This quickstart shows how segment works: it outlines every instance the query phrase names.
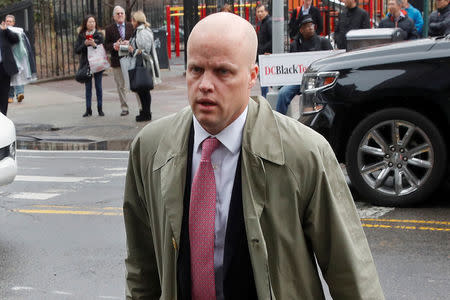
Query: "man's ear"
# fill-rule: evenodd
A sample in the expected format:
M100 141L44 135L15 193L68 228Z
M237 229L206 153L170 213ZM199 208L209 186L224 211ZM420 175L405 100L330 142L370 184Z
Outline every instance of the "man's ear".
M253 64L251 68L250 67L249 80L249 84L248 88L250 89L256 84L256 80L258 76L258 74L259 68L257 64Z

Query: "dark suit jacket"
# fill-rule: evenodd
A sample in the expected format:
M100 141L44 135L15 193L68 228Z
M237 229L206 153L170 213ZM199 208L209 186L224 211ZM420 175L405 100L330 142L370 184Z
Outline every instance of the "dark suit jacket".
M241 159L239 156L231 198L226 233L223 266L223 290L225 299L245 299L250 300L257 299L256 289L254 279L250 258L245 227L242 202L241 173ZM191 275L189 231L188 225L189 219L189 215L192 159L194 134L193 126L191 126L189 141L185 195L183 205L183 217L182 221L179 256L177 262L177 282L179 299L184 300L191 300Z
M110 58L112 67L120 67L120 63L118 53L115 49L114 51L113 45L116 41L120 39L120 34L116 23L114 22L105 28L105 45L104 43L105 50L111 53L111 57ZM130 40L131 36L133 35L134 29L132 24L127 22L126 21L125 30L125 40Z
M299 33L300 24L304 16L302 11L300 8L299 13L298 17L297 15L297 9L292 10L292 15L289 21L288 25L289 31L289 35L291 39L295 39L296 37ZM316 34L319 35L322 33L323 29L323 24L322 17L321 17L319 9L314 6L311 6L309 10L309 14L313 20L316 25Z
M0 30L0 41L1 53L3 68L8 75L11 76L19 72L13 55L11 46L19 42L19 38L17 34L8 29L4 30Z

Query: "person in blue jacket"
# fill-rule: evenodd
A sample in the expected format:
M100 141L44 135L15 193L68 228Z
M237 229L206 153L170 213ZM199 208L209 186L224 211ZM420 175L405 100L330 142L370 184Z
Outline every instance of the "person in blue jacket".
M403 0L403 4L402 5L403 9L407 12L407 16L413 20L417 31L419 35L419 37L422 37L423 24L424 24L423 18L421 12L406 0Z

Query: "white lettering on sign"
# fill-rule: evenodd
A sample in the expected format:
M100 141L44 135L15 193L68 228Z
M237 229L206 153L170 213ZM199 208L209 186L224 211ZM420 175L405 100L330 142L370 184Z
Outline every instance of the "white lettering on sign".
M300 85L304 73L312 62L319 59L345 52L345 50L332 50L328 51L318 51L302 52L278 54L263 55L259 55L260 81L261 86L273 86L296 85Z

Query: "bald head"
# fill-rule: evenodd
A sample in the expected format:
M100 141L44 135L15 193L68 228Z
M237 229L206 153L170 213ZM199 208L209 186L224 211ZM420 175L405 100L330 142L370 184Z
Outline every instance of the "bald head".
M189 54L192 49L192 44L207 41L211 43L223 42L237 49L240 49L240 54L244 55L248 61L249 66L253 65L256 61L257 45L258 42L256 33L252 25L246 20L239 16L225 12L212 14L203 19L195 25L189 37L187 45L187 54L189 60Z

